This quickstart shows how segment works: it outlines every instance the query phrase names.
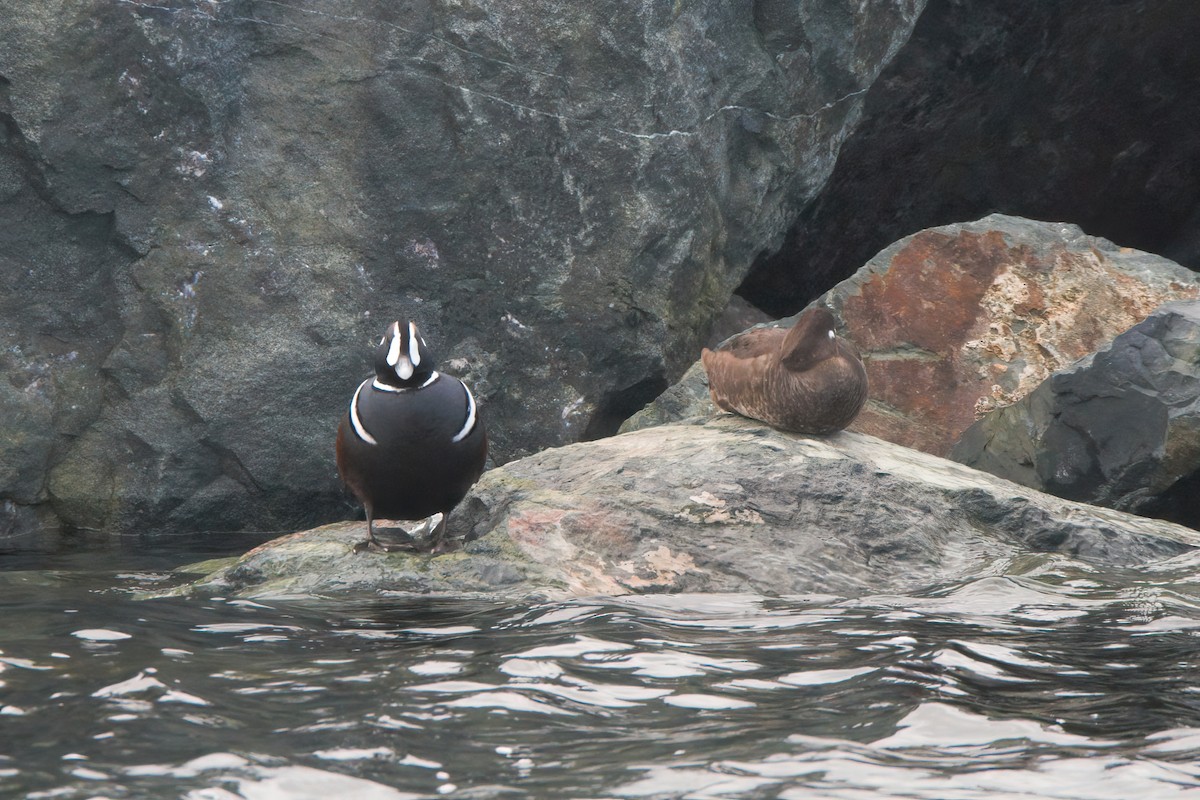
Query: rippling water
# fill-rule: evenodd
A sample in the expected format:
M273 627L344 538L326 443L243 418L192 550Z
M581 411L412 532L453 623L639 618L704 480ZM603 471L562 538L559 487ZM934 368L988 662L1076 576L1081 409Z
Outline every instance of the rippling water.
M1200 798L1200 560L1191 555L1149 572L1098 572L1061 559L1038 558L1013 566L1009 574L913 596L767 598L738 595L657 596L523 605L397 598L347 602L263 603L214 598L137 600L132 593L176 580L166 571L105 570L89 555L47 569L0 572L0 796L38 798L186 798L190 800L454 797L639 798Z

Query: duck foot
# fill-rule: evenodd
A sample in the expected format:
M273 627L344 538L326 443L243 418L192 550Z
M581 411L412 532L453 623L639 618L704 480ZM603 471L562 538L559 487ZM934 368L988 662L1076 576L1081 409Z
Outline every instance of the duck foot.
M385 553L394 552L423 553L438 554L453 549L451 545L443 540L445 516L439 513L425 520L410 530L400 526L389 530L396 530L403 540L383 542L375 534L373 521L368 520L368 539L353 545L353 553L359 553L368 551Z
M457 543L445 541L434 543L423 543L413 542L384 544L378 541L365 540L353 545L353 552L358 553L370 551L383 553L402 552L417 554L440 555L458 550Z
M369 539L356 543L353 547L353 553L360 553L368 551L377 552L422 552L422 548L415 542L400 542L385 544L374 538Z

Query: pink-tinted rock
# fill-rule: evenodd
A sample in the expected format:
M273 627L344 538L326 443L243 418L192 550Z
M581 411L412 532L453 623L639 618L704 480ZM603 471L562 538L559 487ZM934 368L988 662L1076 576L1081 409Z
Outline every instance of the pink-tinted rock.
M1200 533L1180 526L1052 497L955 463L860 434L844 432L825 437L787 434L744 418L724 415L700 424L668 425L541 452L486 472L448 522L449 536L462 548L441 554L355 552L365 535L365 522L340 523L288 536L259 547L231 563L193 566L207 577L174 592L217 592L224 596L265 598L412 593L524 598L696 592L779 595L907 593L1003 573L1004 566L1033 553L1053 553L1092 565L1147 565L1200 547Z
M1092 352L1139 321L1164 302L1198 297L1200 285L1194 273L1168 260L1085 235L1075 226L993 215L978 221L925 230L899 241L817 301L832 308L845 325L842 334L859 345L871 381L870 402L851 428L937 455L946 455L960 434L985 412L1021 399L1053 372Z

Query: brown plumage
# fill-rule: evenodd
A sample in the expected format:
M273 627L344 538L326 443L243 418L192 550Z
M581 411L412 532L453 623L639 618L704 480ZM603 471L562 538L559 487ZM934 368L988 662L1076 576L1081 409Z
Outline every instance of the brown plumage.
M708 378L712 399L719 408L763 421L774 427L791 432L825 434L841 430L852 422L866 401L868 384L866 372L853 346L834 335L834 316L825 308L814 308L805 312L791 329L763 328L748 330L717 351L704 349L702 359Z

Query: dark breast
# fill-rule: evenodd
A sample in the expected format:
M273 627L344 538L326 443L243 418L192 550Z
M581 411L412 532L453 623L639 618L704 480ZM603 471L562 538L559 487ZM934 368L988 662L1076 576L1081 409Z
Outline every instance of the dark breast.
M338 468L346 484L372 512L376 518L415 520L440 512L447 513L458 504L482 473L488 446L483 424L476 414L471 428L467 423L472 406L465 388L459 380L443 374L427 387L396 392L377 389L368 380L359 392L358 417L364 431L376 441L373 445L356 435L349 411L339 427L337 443Z

